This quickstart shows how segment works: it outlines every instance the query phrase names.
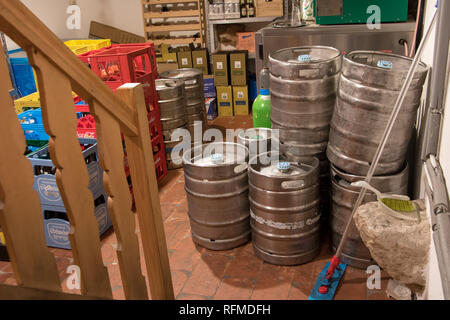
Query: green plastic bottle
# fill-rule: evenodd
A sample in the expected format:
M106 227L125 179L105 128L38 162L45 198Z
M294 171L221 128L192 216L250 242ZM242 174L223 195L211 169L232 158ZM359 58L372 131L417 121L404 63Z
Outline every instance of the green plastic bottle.
M255 100L252 106L253 120L253 124L254 128L271 128L271 100L269 88L270 77L268 68L264 68L261 72L260 76L260 80L261 84L260 93Z

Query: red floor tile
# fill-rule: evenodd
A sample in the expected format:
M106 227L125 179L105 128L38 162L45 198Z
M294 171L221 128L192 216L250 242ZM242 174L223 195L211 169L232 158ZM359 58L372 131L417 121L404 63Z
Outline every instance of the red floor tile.
M181 293L199 295L210 297L214 296L221 281L224 272L230 261L229 257L216 253L203 252L201 259L184 287Z

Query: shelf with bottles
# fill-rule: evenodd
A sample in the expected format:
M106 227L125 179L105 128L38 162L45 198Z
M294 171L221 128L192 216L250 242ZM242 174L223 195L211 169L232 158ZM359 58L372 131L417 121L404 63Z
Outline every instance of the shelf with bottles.
M207 46L205 37L206 29L206 19L204 13L204 7L203 0L182 1L178 0L142 0L145 36L147 41L154 42L156 46L165 43L171 45L177 45L193 43L199 43L203 47ZM181 37L179 34L173 34L172 32L185 32L192 33Z

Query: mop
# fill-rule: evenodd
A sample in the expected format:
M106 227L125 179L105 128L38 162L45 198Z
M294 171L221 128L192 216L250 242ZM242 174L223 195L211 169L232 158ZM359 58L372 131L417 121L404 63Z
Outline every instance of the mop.
M339 284L340 280L344 274L346 268L346 264L340 263L340 259L345 242L348 237L353 217L357 209L361 205L367 190L365 186L363 185L346 225L342 238L335 254L330 261L326 265L319 275L310 295L308 300L332 300ZM435 11L430 25L418 49L415 57L408 72L407 76L398 97L383 135L365 179L366 184L370 184L371 180L373 176L397 118L414 76L426 43L430 35L436 20L436 11Z

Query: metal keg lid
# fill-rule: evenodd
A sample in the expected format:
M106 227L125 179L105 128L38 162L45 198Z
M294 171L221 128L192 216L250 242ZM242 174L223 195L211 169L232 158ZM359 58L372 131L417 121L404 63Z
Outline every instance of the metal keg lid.
M248 156L248 149L241 145L233 143L211 143L198 146L186 152L183 156L183 162L189 166L202 167L208 167L229 166L242 165L246 167Z
M203 82L203 72L199 69L189 68L185 68L187 69L180 69L172 70L164 72L160 75L161 78L176 79L181 79L185 82L185 86L189 86L196 85Z
M343 61L342 71L345 76L350 79L354 79L370 86L374 86L399 91L401 88L412 63L413 59L403 56L389 53L374 51L354 51L345 55ZM422 87L428 72L429 68L425 63L420 62L414 75L414 79L409 90L416 88Z
M304 47L299 47L287 48L276 51L269 54L269 65L270 73L274 76L292 80L301 79L311 79L322 78L325 76L331 76L340 72L342 64L342 57L341 52L337 49L332 47L318 46L306 46Z
M165 101L170 100L179 99L183 98L184 94L184 82L179 79L157 79L155 82L156 89L158 96L158 101Z
M250 129L244 130L239 133L238 138L243 141L250 142L259 141L269 139L271 139L271 129L267 128L252 128Z
M268 177L285 177L289 176L302 175L308 172L297 164L289 162L281 161L279 162L275 162L270 164L266 166L261 166L260 171L261 174Z

